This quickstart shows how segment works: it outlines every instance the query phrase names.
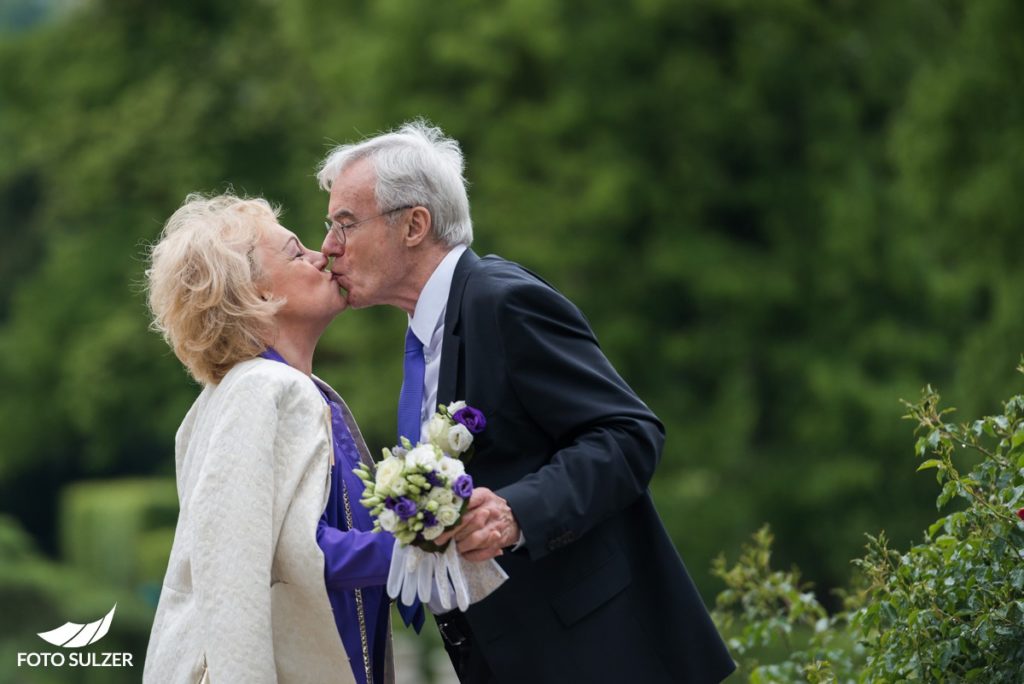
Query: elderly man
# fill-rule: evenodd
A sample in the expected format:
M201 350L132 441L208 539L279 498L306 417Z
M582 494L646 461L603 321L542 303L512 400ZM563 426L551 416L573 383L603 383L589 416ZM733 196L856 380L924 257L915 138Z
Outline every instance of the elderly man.
M467 610L435 616L459 679L465 683L719 682L735 667L656 512L647 487L663 449L664 427L612 367L579 309L542 279L518 265L495 256L478 257L471 249L472 229L459 143L419 120L392 132L334 149L321 164L317 180L330 194L324 253L334 258L332 272L354 308L390 304L408 313L404 380L399 402L399 431L415 442L438 404L461 399L480 409L488 420L468 469L477 486L455 538L459 552L470 561L496 558L510 577L496 592Z

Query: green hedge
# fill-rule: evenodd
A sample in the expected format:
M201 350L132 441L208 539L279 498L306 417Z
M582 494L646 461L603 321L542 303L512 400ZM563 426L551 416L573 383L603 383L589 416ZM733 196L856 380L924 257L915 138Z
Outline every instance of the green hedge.
M60 505L60 530L62 555L65 561L77 569L90 573L118 586L159 585L165 572L178 510L177 492L174 481L168 478L155 479L129 479L81 482L69 486L62 493Z

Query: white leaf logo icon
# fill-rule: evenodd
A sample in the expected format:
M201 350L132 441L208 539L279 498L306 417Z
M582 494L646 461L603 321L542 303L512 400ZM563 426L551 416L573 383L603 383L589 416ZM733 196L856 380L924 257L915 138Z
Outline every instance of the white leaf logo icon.
M116 609L116 602L113 608L101 619L84 625L70 622L66 622L63 626L37 635L51 644L68 648L76 648L88 645L96 642L107 634Z

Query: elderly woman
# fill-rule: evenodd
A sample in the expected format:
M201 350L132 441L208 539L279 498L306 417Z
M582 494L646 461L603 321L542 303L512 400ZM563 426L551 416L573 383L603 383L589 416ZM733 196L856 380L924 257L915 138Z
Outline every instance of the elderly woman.
M370 533L371 519L358 502L363 486L351 470L370 455L342 398L310 372L314 347L329 322L346 308L346 299L327 271L325 256L305 248L296 236L278 223L276 211L263 200L191 195L166 223L147 272L153 327L160 331L191 375L204 386L176 435L176 472L180 509L174 541L147 652L143 680L156 683L358 682L368 684L394 681L390 650L389 602L384 592L393 542L391 535Z

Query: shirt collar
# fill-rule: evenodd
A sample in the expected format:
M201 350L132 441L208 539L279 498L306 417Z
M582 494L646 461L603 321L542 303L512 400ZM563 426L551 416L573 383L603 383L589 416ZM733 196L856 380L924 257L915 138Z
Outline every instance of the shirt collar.
M458 245L449 251L433 272L421 292L412 315L409 320L409 325L416 336L425 346L429 344L435 330L442 325L455 268L460 257L468 248L464 245Z

